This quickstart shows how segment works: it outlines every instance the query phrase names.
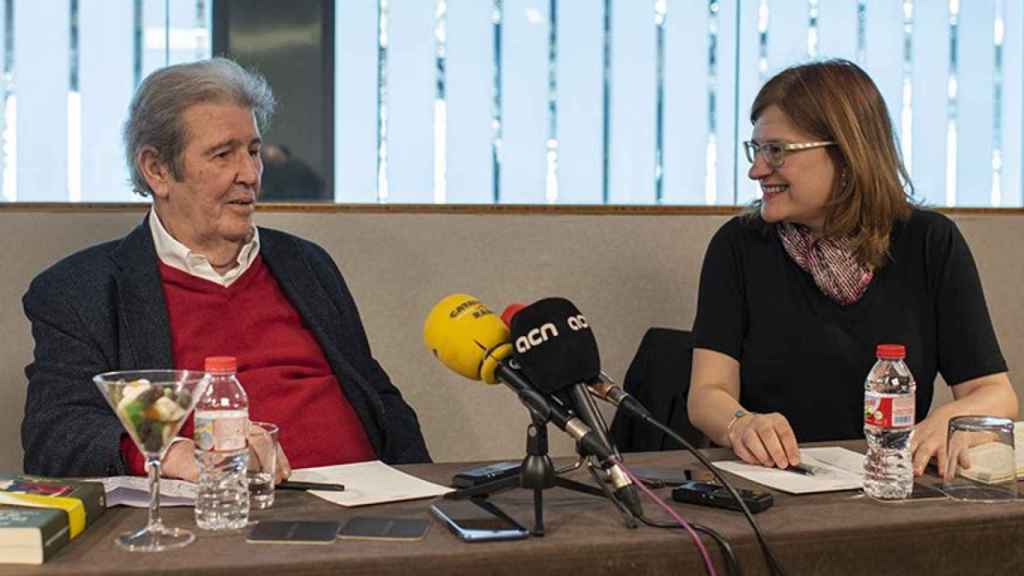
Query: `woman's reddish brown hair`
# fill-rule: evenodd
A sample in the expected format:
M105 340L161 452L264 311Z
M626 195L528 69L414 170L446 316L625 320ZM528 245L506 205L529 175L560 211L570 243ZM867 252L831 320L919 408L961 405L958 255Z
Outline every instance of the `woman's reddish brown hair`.
M849 237L857 260L874 269L884 266L887 258L891 230L896 221L909 219L912 209L912 185L898 149L885 102L871 78L857 64L844 60L829 60L790 67L771 78L760 90L752 105L750 119L753 124L767 107L776 106L798 129L814 139L833 141L836 145L826 149L836 168L837 175L826 209L823 237Z

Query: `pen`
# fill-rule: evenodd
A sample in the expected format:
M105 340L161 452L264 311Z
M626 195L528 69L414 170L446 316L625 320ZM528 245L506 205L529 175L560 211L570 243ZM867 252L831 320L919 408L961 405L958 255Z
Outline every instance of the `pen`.
M816 475L814 469L808 466L801 464L789 466L786 470L803 475L810 476Z
M331 483L303 482L304 481L284 481L276 486L278 489L293 490L309 490L332 491L345 491L345 486L341 484Z

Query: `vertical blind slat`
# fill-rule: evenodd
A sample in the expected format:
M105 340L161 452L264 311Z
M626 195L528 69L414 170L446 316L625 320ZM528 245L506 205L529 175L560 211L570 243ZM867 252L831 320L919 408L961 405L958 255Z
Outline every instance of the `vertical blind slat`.
M664 186L663 204L705 204L706 149L709 126L708 112L708 8L706 3L683 0L669 2L665 28L665 35L663 151Z
M654 202L655 153L655 63L656 45L653 1L612 0L612 42L610 126L609 203L645 204Z
M88 202L127 201L134 199L131 191L121 136L121 122L114 120L126 118L130 101L134 88L134 40L133 36L134 14L131 1L122 0L118 10L106 10L94 3L80 3L78 12L79 26L78 80L81 97L81 199Z
M747 177L749 165L741 148L742 142L750 138L752 130L750 119L750 109L757 92L769 76L762 78L759 69L759 53L758 20L759 2L752 0L744 0L740 3L739 25L738 90L738 107L733 109L732 93L725 96L730 99L722 102L730 113L735 114L738 125L735 139L729 134L729 147L727 151L730 163L734 160L736 169L735 190L732 186L731 173L727 196L719 195L719 204L746 204L760 196L758 184ZM722 18L723 29L730 27L732 23Z
M15 73L18 121L17 126L17 200L22 201L68 201L68 99L70 68L70 2L39 2L35 0L16 0L14 4L15 54Z
M866 5L865 40L865 61L861 64L877 85L886 101L890 117L898 134L900 129L899 119L902 107L903 69L903 9L902 2L890 1L872 1Z
M7 187L5 173L6 165L12 155L9 145L3 137L6 133L7 127L5 105L7 94L7 79L0 76L0 201L14 201L16 197L16 186ZM4 5L0 3L0 71L2 71L4 64L7 60L7 44L6 39L7 21L11 16L6 10Z
M574 2L559 2L557 75L558 81L558 204L602 203L603 105L603 32L604 0L574 0Z
M503 18L502 67L503 135L500 176L500 201L504 203L545 203L545 144L547 124L547 56L549 29L548 3L543 0L505 0Z
M492 6L490 1L474 0L448 0L447 15L447 135L447 198L450 203L488 203L492 201L491 117L493 60L494 54L491 20Z
M168 64L175 64L186 63L210 57L210 44L206 22L199 20L197 1L191 0L186 2L171 0L167 0L167 12L169 31L170 48L168 52ZM80 6L84 4L91 4L86 2L80 2Z
M956 205L981 206L990 205L992 189L992 165L994 109L993 102L994 43L993 38L994 0L974 0L961 3L959 18L958 123L957 186Z
M142 11L141 20L143 28L140 32L142 45L141 52L142 61L141 66L141 78L144 78L154 71L168 64L165 46L166 28L168 24L165 6L167 0L143 0L141 7Z
M791 65L805 62L808 57L808 24L809 18L808 3L803 0L771 0L769 4L768 42L767 51L768 77Z
M914 8L912 34L912 151L909 164L916 197L925 200L928 204L936 206L945 204L946 184L946 173L944 169L947 151L946 142L948 96L947 91L950 57L949 11L947 2L918 2Z
M1004 19L1005 29L1002 70L1003 76L1002 126L1002 168L1001 179L1002 201L1000 205L1018 207L1024 205L1024 127L1024 43L1021 38L1024 34L1024 0L1004 0Z
M388 87L387 104L389 113L388 134L388 151L389 202L429 202L433 197L433 119L435 78L433 28L434 24L434 3L422 0L390 0L390 23L388 63Z
M852 61L856 59L857 45L857 0L827 0L818 2L818 55L822 58L843 58Z
M378 64L377 35L378 22L376 2L337 2L335 9L335 124L334 128L335 156L334 189L336 202L365 202L372 203L377 201L377 68Z

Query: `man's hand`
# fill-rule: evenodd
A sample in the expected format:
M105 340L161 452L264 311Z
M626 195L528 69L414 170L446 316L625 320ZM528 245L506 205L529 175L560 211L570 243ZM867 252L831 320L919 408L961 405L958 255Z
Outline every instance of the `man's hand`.
M274 463L275 459L271 457L271 450L276 451L276 466L274 466L274 483L278 484L289 477L291 473L291 466L279 442L274 442L273 438L264 430L257 426L251 426L249 437L249 471L254 472L269 469Z
M195 456L195 443L190 439L181 438L173 443L164 456L162 463L162 476L196 482L198 478L199 471ZM277 462L275 477L275 484L287 479L291 473L291 466L281 447L276 444ZM264 457L260 457L261 451L258 440L250 443L250 468L254 470L263 470L263 462L267 460L265 448L261 450Z
M165 454L162 463L162 475L166 477L177 478L193 482L198 481L198 465L195 458L195 446L193 440L179 437L169 448Z
M744 462L783 469L800 463L799 450L795 435L787 419L778 412L766 414L747 413L737 419L729 431L729 439L733 450Z
M292 470L289 461L279 443L277 446L277 463L275 477L275 484L279 483L286 479L290 476Z

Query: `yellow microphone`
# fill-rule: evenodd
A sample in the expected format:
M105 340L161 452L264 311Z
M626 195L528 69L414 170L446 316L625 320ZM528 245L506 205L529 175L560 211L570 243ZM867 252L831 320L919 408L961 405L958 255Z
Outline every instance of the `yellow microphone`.
M424 322L424 341L428 349L449 369L471 380L482 380L490 384L499 383L494 373L500 361L511 355L510 332L501 319L475 297L465 294L452 294L439 301L432 309Z

